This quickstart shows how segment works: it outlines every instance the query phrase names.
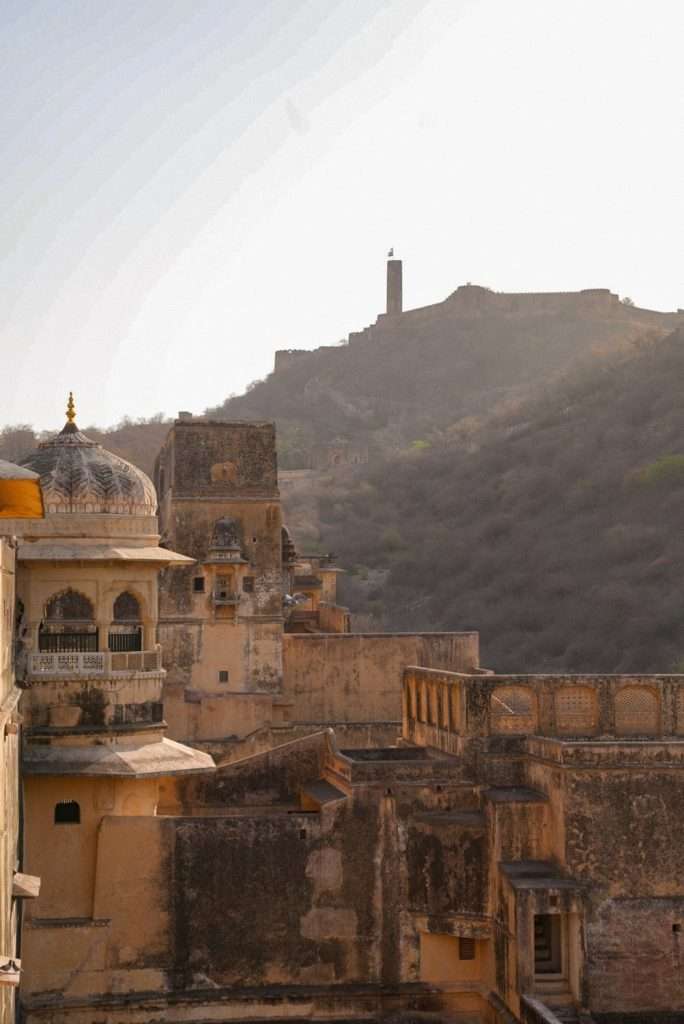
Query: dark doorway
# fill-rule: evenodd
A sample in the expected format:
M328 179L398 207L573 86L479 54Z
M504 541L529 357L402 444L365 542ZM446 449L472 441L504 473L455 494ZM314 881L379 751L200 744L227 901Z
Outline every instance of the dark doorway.
M535 975L561 974L562 968L561 916L557 914L544 914L534 916L534 937Z

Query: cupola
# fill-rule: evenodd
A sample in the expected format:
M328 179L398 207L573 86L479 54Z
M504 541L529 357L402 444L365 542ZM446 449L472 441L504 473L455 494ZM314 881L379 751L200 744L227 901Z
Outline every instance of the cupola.
M70 392L67 410L67 421L61 432L39 444L38 448L21 463L40 476L46 514L95 514L156 516L157 499L154 487L147 475L127 461L110 452L81 432L76 424L73 396Z

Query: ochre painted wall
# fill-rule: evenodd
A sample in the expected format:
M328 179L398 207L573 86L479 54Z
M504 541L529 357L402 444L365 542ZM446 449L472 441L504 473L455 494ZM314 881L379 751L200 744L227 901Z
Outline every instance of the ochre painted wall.
M335 722L400 720L403 671L408 664L467 672L479 667L478 635L474 633L458 634L433 634L285 635L283 649L284 697L293 703L291 715L293 721Z
M18 784L19 762L19 734L15 727L17 720L16 707L18 695L14 685L13 658L14 599L15 589L15 553L6 540L0 538L0 955L11 958L16 950L16 911L12 899L12 882L14 870L18 867L19 791ZM0 984L0 1024L10 1024L14 1019L14 989Z
M95 840L87 843L90 854L96 853L96 862L89 868L90 902L88 913L79 919L45 921L46 911L57 911L55 903L41 896L24 930L24 953L31 963L29 984L22 992L22 998L29 1009L35 994L58 991L66 998L126 992L164 990L167 983L159 962L168 963L171 938L169 915L170 887L166 869L171 848L169 820L152 816L120 817L100 815ZM52 877L47 877L46 886L51 887Z
M93 916L93 907L100 824L104 816L111 814L138 815L155 815L159 781L106 778L82 778L71 776L25 777L25 856L26 872L42 877L41 896L30 905L28 918L89 918ZM80 824L55 824L55 806L61 801L77 801L80 809Z

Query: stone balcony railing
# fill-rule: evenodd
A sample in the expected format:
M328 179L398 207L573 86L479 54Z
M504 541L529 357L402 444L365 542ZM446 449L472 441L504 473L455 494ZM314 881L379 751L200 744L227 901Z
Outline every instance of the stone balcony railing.
M566 739L602 740L684 738L684 675L507 675L457 673L420 667L408 667L404 673L403 700L403 736L413 742L457 754L469 738L536 736Z
M93 676L104 677L136 673L160 673L162 669L162 659L161 646L157 644L154 649L146 651L113 652L109 651L88 652L33 653L29 654L27 676L29 680L52 677L84 677Z

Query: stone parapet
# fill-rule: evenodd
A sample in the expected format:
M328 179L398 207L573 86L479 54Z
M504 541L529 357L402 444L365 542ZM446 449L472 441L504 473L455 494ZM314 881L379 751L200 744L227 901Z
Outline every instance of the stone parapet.
M137 675L143 673L163 674L161 645L156 645L155 649L146 651L114 652L107 651L91 652L67 652L53 653L33 652L28 655L27 681L32 681L53 678L83 678Z
M535 736L602 741L627 738L637 741L684 737L684 675L476 675L409 666L404 673L404 737L418 744L427 744L451 753L460 752L465 738Z

